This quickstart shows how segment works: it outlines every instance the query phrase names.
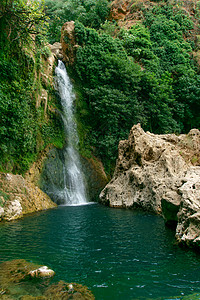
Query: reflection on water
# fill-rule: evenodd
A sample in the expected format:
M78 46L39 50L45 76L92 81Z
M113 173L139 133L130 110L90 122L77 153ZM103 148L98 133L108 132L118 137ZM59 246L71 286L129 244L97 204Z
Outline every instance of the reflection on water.
M152 298L171 299L172 296L200 292L200 257L195 253L181 249L174 244L173 232L165 228L161 217L139 212L117 209L110 209L97 204L82 206L64 206L57 209L36 214L14 222L0 225L0 260L3 261L15 258L23 258L36 263L47 265L56 271L57 280L62 280L82 283L90 288L98 299L145 299Z

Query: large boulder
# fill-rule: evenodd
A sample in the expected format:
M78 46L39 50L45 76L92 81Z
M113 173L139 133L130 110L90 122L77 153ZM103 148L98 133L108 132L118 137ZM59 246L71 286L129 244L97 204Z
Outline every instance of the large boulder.
M178 241L186 243L189 245L198 244L200 232L199 216L198 212L200 203L200 175L200 152L200 132L196 129L191 130L188 135L183 135L177 136L174 134L158 135L147 132L145 133L139 123L131 129L128 140L120 141L119 146L119 153L113 178L100 194L100 202L111 207L139 208L159 214L162 214L167 224L175 226L177 229L176 236Z
M192 167L188 169L184 178L184 184L179 188L179 192L181 196L181 200L180 207L178 214L177 213L178 219L178 224L176 230L176 237L178 241L184 244L191 245L200 246L200 167Z

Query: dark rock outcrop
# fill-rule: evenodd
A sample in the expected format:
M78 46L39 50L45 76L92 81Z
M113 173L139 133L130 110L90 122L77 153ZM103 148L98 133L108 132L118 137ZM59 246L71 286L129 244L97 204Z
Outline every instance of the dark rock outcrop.
M61 197L60 199L59 191L63 190L65 185L63 173L64 154L62 149L52 148L46 155L46 159L44 160L42 168L41 167L42 172L40 175L40 186L43 191L48 194L55 203L59 204L63 204ZM81 157L82 170L84 175L84 181L86 188L89 201L98 201L98 197L100 192L108 181L102 163L98 159L94 157L88 158ZM32 172L37 174L36 169Z
M179 242L191 245L200 245L199 241L200 237L200 212L199 214L200 203L200 131L196 129L192 129L187 135L176 136L175 134L157 135L147 132L145 133L139 124L132 127L128 140L120 141L119 146L119 154L113 178L100 194L100 201L105 204L111 207L139 208L156 213L162 214L167 224L172 225L176 227L176 237Z

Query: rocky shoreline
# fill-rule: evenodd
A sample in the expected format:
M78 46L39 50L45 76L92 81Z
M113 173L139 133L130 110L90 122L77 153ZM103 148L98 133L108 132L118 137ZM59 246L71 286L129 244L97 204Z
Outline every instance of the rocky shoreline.
M41 190L34 184L23 178L22 175L16 175L10 174L0 173L0 221L10 221L21 218L25 215L31 213L38 211L45 210L57 207L57 205Z
M128 140L120 141L119 146L119 154L113 178L106 186L100 194L100 202L111 207L130 208L139 208L159 214L163 216L167 225L172 226L176 228L176 238L179 243L189 246L200 246L200 146L200 131L196 129L192 129L187 135L183 134L178 136L174 134L158 135L147 132L145 133L139 124L133 126L130 132Z

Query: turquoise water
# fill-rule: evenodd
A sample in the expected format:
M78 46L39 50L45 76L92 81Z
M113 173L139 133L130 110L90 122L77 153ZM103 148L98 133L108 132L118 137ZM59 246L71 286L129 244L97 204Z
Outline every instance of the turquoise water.
M200 291L200 256L196 253L179 248L174 242L174 232L166 228L162 218L147 213L108 208L97 204L80 206L63 206L56 209L38 213L10 223L0 224L0 261L22 258L32 262L47 265L56 271L56 280L64 280L68 282L77 282L88 286L93 292L97 299L111 299L120 300L158 298L170 300L172 296L187 295Z

